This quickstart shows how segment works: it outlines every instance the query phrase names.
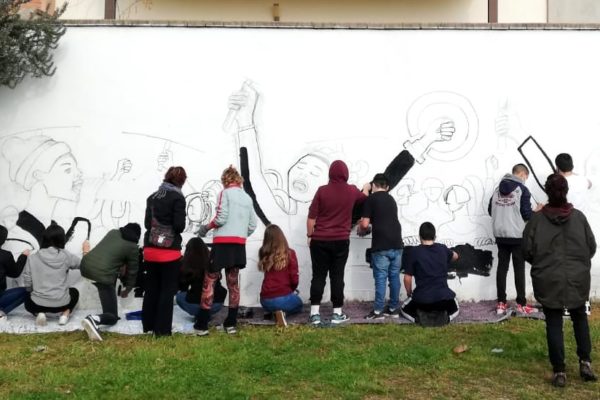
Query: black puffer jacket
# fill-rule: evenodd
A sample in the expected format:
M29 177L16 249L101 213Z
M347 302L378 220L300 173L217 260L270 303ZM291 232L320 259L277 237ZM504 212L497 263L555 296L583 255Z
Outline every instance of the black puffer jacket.
M177 191L161 189L148 197L147 200L144 225L146 230L144 237L144 247L155 247L149 241L152 216L154 216L160 224L172 226L175 233L175 237L173 243L168 249L180 250L182 241L181 234L185 228L186 218L186 204L184 196Z
M545 206L541 212L535 214L527 224L523 234L523 251L525 259L532 264L531 275L535 298L544 306L551 309L576 308L583 306L589 297L591 278L590 272L591 266L591 259L594 255L596 250L596 242L587 219L582 212L573 208L570 203L560 208Z

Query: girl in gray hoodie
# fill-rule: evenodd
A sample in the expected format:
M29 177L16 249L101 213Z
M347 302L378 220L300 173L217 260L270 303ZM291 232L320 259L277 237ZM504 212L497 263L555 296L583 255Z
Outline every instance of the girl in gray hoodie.
M59 320L59 325L65 325L68 321L71 313L77 303L79 296L77 289L68 287L67 278L70 269L79 269L81 259L64 249L66 242L65 232L63 228L53 222L44 232L40 250L28 258L23 272L24 286L30 291L25 301L25 309L36 316L36 324L40 326L46 325L46 313L61 313ZM83 255L87 254L90 248L89 241L85 240L82 245Z

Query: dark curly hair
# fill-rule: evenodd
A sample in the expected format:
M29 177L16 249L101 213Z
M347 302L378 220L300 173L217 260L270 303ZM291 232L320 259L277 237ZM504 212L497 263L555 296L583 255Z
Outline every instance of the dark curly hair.
M552 207L561 207L567 203L568 183L565 177L559 174L550 174L545 183L545 191L548 197L548 205Z

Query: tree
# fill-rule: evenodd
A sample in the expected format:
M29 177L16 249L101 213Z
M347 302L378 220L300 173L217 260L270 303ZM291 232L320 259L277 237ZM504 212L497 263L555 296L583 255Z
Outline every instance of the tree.
M53 75L56 70L53 59L53 50L57 48L59 40L67 29L59 18L64 12L66 8L66 2L62 7L51 14L46 10L34 10L27 17L20 7L31 0L0 0L0 85L14 88L28 75L38 78Z

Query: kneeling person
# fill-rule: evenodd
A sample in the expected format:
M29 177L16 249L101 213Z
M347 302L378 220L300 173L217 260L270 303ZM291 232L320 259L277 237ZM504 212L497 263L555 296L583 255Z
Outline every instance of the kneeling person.
M411 250L404 268L404 284L409 298L402 306L401 313L404 317L412 322L418 322L419 311L428 312L447 312L448 322L454 319L459 314L459 308L453 291L448 287L447 278L450 261L458 260L458 254L448 249L445 245L435 242L436 228L429 222L425 222L420 227L419 232L421 244ZM416 287L413 291L413 277L414 275Z
M141 233L141 227L136 223L129 223L123 227L109 231L99 243L87 254L83 256L80 269L82 276L93 281L93 284L97 287L103 314L95 315L89 315L82 321L82 325L91 340L102 340L97 325L115 325L118 320L118 306L116 290L116 283L122 267L126 266L126 274L122 279L125 283L126 288L121 291L121 297L125 298L135 285L139 261L139 254L138 243Z

